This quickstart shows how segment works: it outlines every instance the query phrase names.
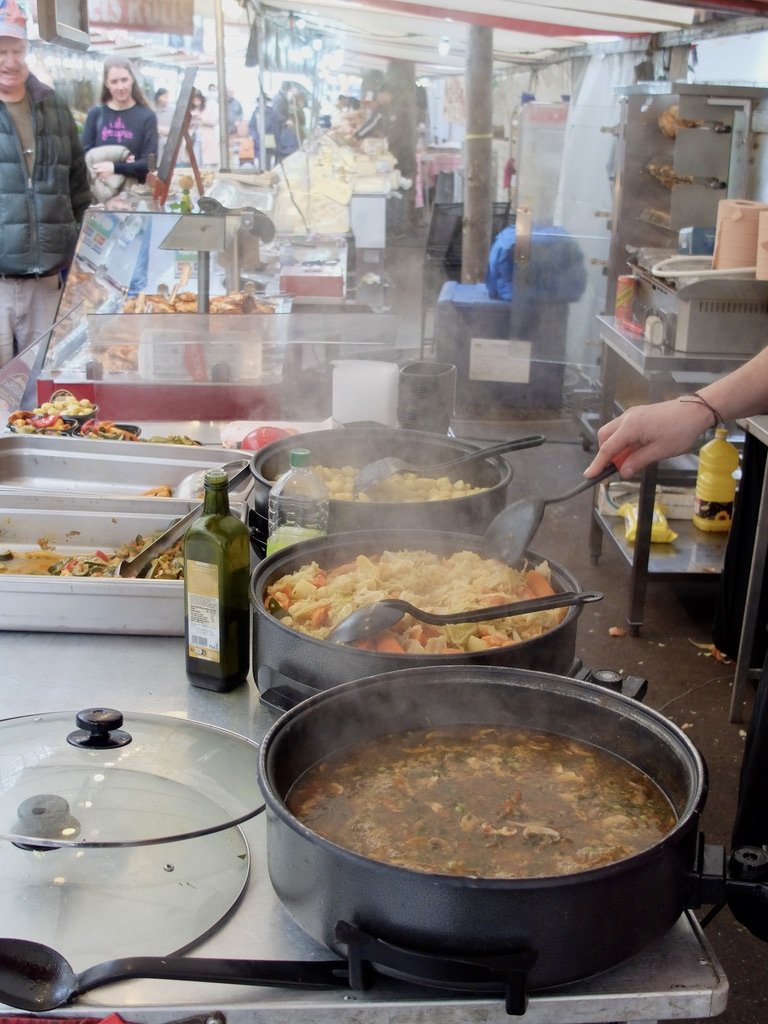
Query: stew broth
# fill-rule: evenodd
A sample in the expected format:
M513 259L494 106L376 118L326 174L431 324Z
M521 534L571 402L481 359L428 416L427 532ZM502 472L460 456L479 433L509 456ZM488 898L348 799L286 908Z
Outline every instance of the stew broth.
M578 872L625 858L657 843L675 825L676 818L667 798L650 778L620 758L585 743L557 735L523 728L458 725L394 733L341 750L309 769L290 790L286 802L289 809L303 824L332 842L367 857L416 871L486 878L545 877Z

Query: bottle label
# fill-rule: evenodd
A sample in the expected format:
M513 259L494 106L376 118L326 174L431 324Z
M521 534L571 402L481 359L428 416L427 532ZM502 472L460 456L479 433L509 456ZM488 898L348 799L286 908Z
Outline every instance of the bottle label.
M220 660L220 605L218 581L218 567L212 563L188 560L186 565L187 581L187 648L189 657L218 664Z
M726 524L730 524L733 512L734 502L717 502L704 500L697 495L694 498L694 515L703 520L711 520L715 522Z

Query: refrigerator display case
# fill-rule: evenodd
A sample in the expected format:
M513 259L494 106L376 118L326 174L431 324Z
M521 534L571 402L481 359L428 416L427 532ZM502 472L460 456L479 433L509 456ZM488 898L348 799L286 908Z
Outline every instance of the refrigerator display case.
M151 419L322 419L330 415L332 366L336 358L376 358L392 351L396 335L395 317L363 311L347 302L345 293L347 242L345 236L315 236L310 239L283 238L264 228L267 215L252 209L232 211L212 202L210 212L179 214L153 210L93 208L87 212L54 325L33 369L37 402L44 402L60 389L72 390L99 405L101 417L124 420ZM286 265L303 267L304 289L297 297L280 290ZM332 303L327 300L327 280L335 274L343 283ZM318 302L312 302L312 278L318 277Z

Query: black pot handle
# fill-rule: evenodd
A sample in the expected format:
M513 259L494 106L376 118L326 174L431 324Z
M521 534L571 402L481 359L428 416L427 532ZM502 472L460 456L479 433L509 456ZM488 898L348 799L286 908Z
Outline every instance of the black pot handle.
M258 668L256 680L260 694L260 703L281 715L306 699L320 692L320 690L283 674L267 665Z

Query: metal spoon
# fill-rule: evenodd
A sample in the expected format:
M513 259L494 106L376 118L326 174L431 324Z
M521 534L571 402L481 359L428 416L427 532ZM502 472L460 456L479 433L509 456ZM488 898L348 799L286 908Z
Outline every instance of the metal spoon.
M60 952L40 943L12 938L0 938L0 1000L10 1006L39 1013L62 1007L81 994L111 982L136 978L149 978L229 984L314 988L349 988L347 961L290 961L244 960L221 958L132 957L103 962L77 974Z
M531 497L518 500L502 509L490 523L485 532L485 538L489 541L495 555L512 565L519 561L524 554L541 523L546 505L567 500L607 479L617 471L633 449L629 448L618 454L609 466L596 476L582 481L570 490L558 495L547 497Z
M113 576L123 578L136 578L151 561L154 557L167 548L182 536L188 528L200 515L203 509L203 502L200 502L181 518L177 520L161 534L132 557L120 560ZM251 464L250 460L240 460L221 466L221 470L228 470L236 466L240 467L236 473L229 478L229 487L235 485L248 476Z
M345 644L376 635L398 622L407 612L420 621L438 625L483 621L599 601L604 595L599 592L564 592L537 598L453 613L434 613L423 610L404 600L389 598L358 608L347 616L328 633L326 639L339 644Z
M446 470L463 464L481 461L494 455L538 446L546 440L543 435L532 435L509 440L464 454L457 458L438 463L414 464L396 457L384 457L362 467L356 476L353 486L353 493L361 493L371 489L384 480L398 472L415 472L423 476L443 475Z

